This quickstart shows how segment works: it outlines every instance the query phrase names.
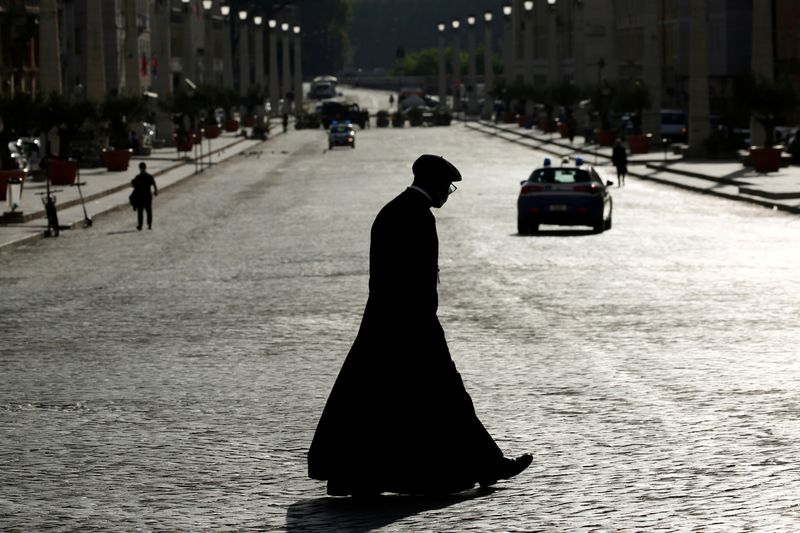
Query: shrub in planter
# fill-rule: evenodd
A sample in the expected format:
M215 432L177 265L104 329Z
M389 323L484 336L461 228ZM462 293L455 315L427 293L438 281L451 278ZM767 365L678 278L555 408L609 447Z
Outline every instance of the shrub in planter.
M230 118L226 120L225 125L225 131L228 132L237 132L239 129L239 122L232 118Z
M433 113L433 124L439 126L449 126L452 120L452 116L449 112L445 111L438 110Z
M400 128L404 127L404 124L405 120L402 114L403 113L398 112L391 115L391 119L392 127Z
M212 124L207 124L204 128L204 137L208 139L214 139L219 137L222 131L219 125L215 122Z
M256 117L252 115L248 115L243 118L242 125L245 127L254 127L256 123Z
M376 127L389 127L389 112L385 110L379 110L376 115Z
M608 147L613 146L616 139L616 131L612 130L596 129L594 132L596 141L599 146L603 146Z
M103 160L107 170L110 171L127 171L133 150L131 149L103 149Z
M409 121L410 126L414 127L423 126L423 111L418 107L414 107L409 110L407 114Z
M652 134L635 135L628 135L627 140L628 146L631 154L640 154L649 153Z

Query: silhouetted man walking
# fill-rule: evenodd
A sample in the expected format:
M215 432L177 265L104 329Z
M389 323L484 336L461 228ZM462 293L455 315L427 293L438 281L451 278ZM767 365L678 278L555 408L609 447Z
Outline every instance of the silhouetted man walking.
M344 363L323 412L308 454L309 477L328 481L328 495L367 495L388 492L411 494L439 494L466 490L478 483L485 486L518 474L533 461L529 453L515 459L506 458L475 414L471 399L451 358L442 328L437 317L438 239L431 207L441 208L462 177L456 168L442 157L423 154L413 165L414 183L382 209L373 223L371 234L369 296L359 332Z
M627 172L627 153L625 148L618 139L616 140L612 152L612 164L616 167L618 183L618 187L624 186L625 179Z
M153 176L146 172L146 164L142 161L139 165L140 173L130 182L134 190L131 196L132 203L137 211L137 230L141 230L143 221L143 211L146 211L148 229L152 229L152 195L157 196L158 192L155 180ZM153 191L151 196L151 186Z

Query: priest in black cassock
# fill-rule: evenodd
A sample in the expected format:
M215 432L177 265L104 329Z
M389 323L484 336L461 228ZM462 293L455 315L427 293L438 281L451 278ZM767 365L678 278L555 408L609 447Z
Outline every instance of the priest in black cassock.
M468 490L478 483L485 486L518 474L532 462L530 453L511 460L504 455L475 414L473 403L451 358L443 330L437 317L438 243L435 219L429 208L441 208L461 178L459 171L443 157L424 154L413 163L414 183L384 207L377 216L371 229L369 295L358 335L340 371L319 422L308 455L309 477L327 481L328 495L370 495L388 492L407 494L443 494Z

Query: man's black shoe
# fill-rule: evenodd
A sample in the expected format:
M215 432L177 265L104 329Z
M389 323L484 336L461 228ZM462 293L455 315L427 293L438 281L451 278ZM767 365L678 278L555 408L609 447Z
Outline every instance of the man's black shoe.
M508 479L517 475L527 468L531 464L533 459L531 454L525 454L513 459L504 458L496 470L492 474L493 477L478 481L481 487L486 487L492 485L501 479Z

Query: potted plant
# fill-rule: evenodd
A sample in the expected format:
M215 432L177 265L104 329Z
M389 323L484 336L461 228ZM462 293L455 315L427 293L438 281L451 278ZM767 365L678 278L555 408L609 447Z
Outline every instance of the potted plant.
M94 102L86 99L73 100L54 93L47 98L42 107L41 116L39 122L43 131L48 132L57 127L59 144L58 153L50 154L46 163L48 178L53 185L69 185L74 184L78 170L79 162L71 158L73 142L80 136L86 123L96 120L97 114L97 108ZM45 147L45 153L49 153L49 147Z
M413 107L408 110L407 114L409 121L409 125L413 127L423 126L423 110L419 107Z
M391 115L391 121L392 127L399 128L403 128L405 120L401 111L397 111Z
M385 110L379 110L376 115L376 127L389 127L389 112Z
M591 99L592 108L597 112L600 120L600 128L594 130L595 140L599 146L613 146L616 138L616 130L611 129L610 108L613 100L614 92L614 88L604 79L601 84L594 88Z
M108 171L126 171L133 151L131 135L130 134L132 125L143 118L146 111L144 99L139 96L130 96L110 95L103 103L101 107L101 116L107 123L108 145L103 151L104 163Z
M434 126L450 126L452 119L452 115L445 109L435 109L432 116Z
M750 158L754 170L759 173L775 172L779 170L783 150L781 146L775 146L775 126L793 112L797 105L797 97L790 84L783 81L772 82L764 78L758 78L752 74L741 78L734 85L734 100L738 108L749 110L752 116L764 129L764 146L751 146L749 150Z
M628 148L631 154L640 154L649 152L652 132L642 132L642 119L644 110L651 107L650 95L646 86L639 81L631 85L621 85L617 92L613 103L616 111L622 114L629 114L633 128L633 132L627 135Z

